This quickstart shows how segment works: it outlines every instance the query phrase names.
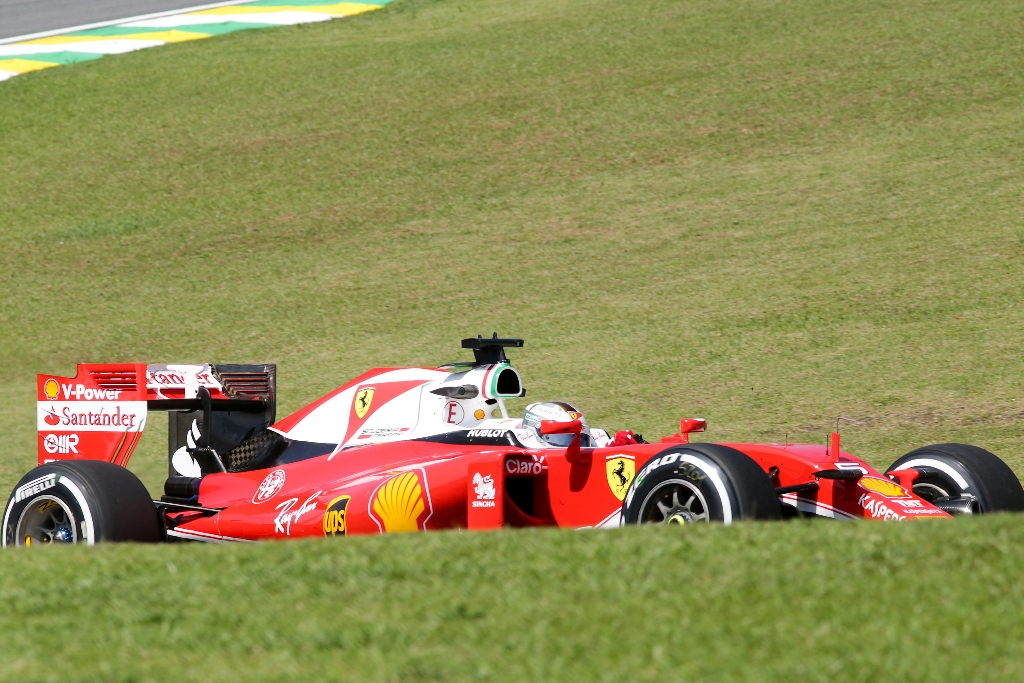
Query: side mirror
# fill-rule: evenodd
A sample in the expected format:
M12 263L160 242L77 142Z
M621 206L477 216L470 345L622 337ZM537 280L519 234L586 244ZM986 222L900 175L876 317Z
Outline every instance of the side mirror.
M684 418L680 420L680 434L687 435L690 433L706 432L707 423L706 419L700 418Z
M662 443L689 443L689 433L702 432L706 431L707 423L706 419L700 418L684 418L680 420L680 432L672 436L662 438Z
M544 435L565 434L573 434L574 437L566 450L566 458L570 463L588 464L590 460L589 455L585 456L580 452L581 442L580 435L583 429L583 423L578 419L568 422L561 422L553 420L542 420L540 424L540 433Z

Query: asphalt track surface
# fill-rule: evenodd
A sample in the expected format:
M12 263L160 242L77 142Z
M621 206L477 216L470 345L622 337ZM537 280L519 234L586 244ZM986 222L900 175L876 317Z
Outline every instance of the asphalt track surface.
M0 40L13 37L107 21L111 21L159 12L189 8L217 0L0 0Z

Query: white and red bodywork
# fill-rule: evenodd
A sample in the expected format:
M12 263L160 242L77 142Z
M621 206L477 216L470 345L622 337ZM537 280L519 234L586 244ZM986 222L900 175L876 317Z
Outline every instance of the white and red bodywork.
M484 529L511 526L607 527L620 525L624 487L614 481L611 462L631 461L630 474L639 472L670 448L686 443L692 420L684 421L682 432L656 443L581 449L552 448L507 415L499 385L515 381L515 395L519 395L519 377L507 362L473 367L376 369L369 371L269 428L294 444L318 445L323 454L249 471L205 474L198 483L197 509L170 505L164 513L168 536L205 541L245 540L459 528ZM39 375L39 461L90 458L126 465L145 426L148 407L165 400L193 399L204 386L214 401L228 397L208 366L148 366L141 364L80 365L74 379ZM838 519L917 519L949 516L851 454L839 451L837 439L832 445L726 444L751 456L782 490L817 481L817 489L781 493L780 502L803 512ZM816 479L816 473L859 468L859 479ZM475 387L475 395L459 397L458 388Z
M100 459L126 466L145 428L149 401L166 401L196 398L199 387L205 387L215 401L228 398L221 383L215 378L209 365L153 365L123 364L79 364L74 378L37 375L37 402L38 464L64 459Z
M123 466L127 464L144 430L147 416L146 366L138 364L78 365L78 373L73 379L39 375L37 385L38 465L53 460L84 458L109 460Z

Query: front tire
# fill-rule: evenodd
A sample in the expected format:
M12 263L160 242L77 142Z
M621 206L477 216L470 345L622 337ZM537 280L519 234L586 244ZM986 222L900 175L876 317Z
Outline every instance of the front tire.
M20 480L7 503L3 520L3 546L26 546L56 543L139 542L156 542L162 540L163 532L158 513L145 487L136 476L124 468L108 462L83 460L53 462L34 469Z
M927 446L911 451L894 462L886 471L887 476L901 469L915 469L921 474L913 483L913 493L952 514L984 514L1007 511L1024 511L1024 489L1015 474L999 457L986 450L972 445L948 443Z
M645 465L633 480L625 498L622 511L622 524L683 524L705 522L731 523L742 520L776 520L782 518L781 507L770 478L750 457L735 449L715 444L701 443L671 448L664 451Z

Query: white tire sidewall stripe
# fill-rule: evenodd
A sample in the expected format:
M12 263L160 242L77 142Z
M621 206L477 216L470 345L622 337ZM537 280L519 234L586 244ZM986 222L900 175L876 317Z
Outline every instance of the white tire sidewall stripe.
M686 462L700 468L708 475L715 487L722 502L724 524L731 524L732 520L732 514L731 507L733 502L730 496L722 478L718 467L709 461L703 459L688 453L682 453L679 458L679 462Z
M900 470L905 469L913 468L918 465L932 467L941 471L950 476L961 488L961 492L966 490L970 487L964 477L948 464L941 461L929 458L916 458L900 465ZM892 470L894 472L899 470Z
M12 508L13 508L13 502L15 497L12 493L12 495L8 502L4 517L2 530L3 534L2 543L2 547L8 547L6 542L7 538L6 532Z
M85 518L83 521L86 522L86 543L91 546L95 544L95 536L94 523L90 508L82 491L76 484L65 476L59 475L57 480L58 485L63 485L75 498L79 504Z

